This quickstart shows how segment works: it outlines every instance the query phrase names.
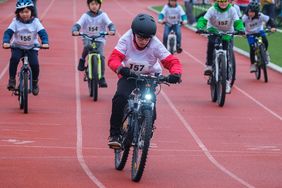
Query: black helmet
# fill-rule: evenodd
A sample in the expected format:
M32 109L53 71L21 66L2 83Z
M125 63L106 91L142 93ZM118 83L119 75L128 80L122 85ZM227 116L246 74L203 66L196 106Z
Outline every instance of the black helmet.
M260 4L258 2L252 1L254 2L249 3L248 7L248 11L251 11L257 13L260 11Z
M149 38L153 37L156 33L157 28L156 23L153 17L147 14L138 14L134 19L132 22L131 28L134 34L136 34L140 35L140 36L145 38Z
M95 0L97 3L102 4L102 1L104 0ZM87 0L87 4L89 4L94 0Z

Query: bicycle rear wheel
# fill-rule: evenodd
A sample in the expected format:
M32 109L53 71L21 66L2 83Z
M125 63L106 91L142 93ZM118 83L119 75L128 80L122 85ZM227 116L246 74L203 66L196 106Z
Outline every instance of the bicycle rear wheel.
M260 50L261 62L261 67L263 71L264 75L264 82L268 82L267 66L266 64L267 60L267 56L266 53L265 48L262 44L260 47L259 45Z
M115 149L115 168L118 170L123 170L124 167L127 161L128 156L130 149L132 141L132 129L130 125L131 121L131 117L129 113L128 105L127 104L124 110L124 114L121 132L122 138L122 148L120 149Z
M99 87L98 83L99 85L98 81L99 83L98 72L98 60L97 56L93 55L92 58L92 78L91 82L92 80L91 86L92 84L92 93L93 101L97 101L98 97L98 85Z
M28 113L28 83L29 79L28 78L29 76L27 72L24 72L23 77L23 93L22 91L23 97L23 105L24 113Z
M218 58L219 72L219 79L217 83L217 102L220 107L222 107L223 106L225 102L226 90L226 85L227 73L226 64L226 60L223 54L220 54Z
M137 143L135 143L133 151L132 161L131 174L131 179L136 182L139 182L142 176L145 167L148 151L150 145L150 141L152 133L152 111L147 109L146 108L143 112L144 118L143 116L140 128L138 132L138 139Z

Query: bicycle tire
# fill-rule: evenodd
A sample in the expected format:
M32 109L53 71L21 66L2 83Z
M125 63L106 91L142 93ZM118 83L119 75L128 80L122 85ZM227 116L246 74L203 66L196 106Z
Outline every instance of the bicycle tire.
M169 52L172 54L174 54L174 48L175 42L174 38L170 38L169 43Z
M261 61L261 69L263 70L264 76L264 82L268 83L266 82L268 82L267 66L266 61L267 63L266 51L264 45L260 45L259 47L260 51Z
M224 54L220 54L218 57L219 73L219 79L217 83L217 103L220 107L224 106L226 93L226 83L227 75L226 60Z
M92 79L89 78L89 75L88 66L86 71L85 69L86 80L87 78L87 84L90 98L91 97L93 96L92 85Z
M143 112L144 117L143 118L140 128L138 136L138 142L134 146L132 158L131 177L132 181L137 182L139 182L143 174L147 158L147 156L150 144L150 141L152 133L152 111L146 108ZM141 152L139 155L139 151Z
M214 76L214 72L209 79L210 79L210 84L211 98L212 102L216 102L217 100L217 88L216 88L217 86L216 81Z
M228 63L231 63L231 71L230 76L231 74L231 79L228 79L232 82L230 82L231 88L234 84L236 79L236 62L234 52L233 50L230 50L230 62Z
M24 72L23 75L23 105L24 113L28 113L28 92L29 94L28 89L28 83L29 79L28 78L29 76L27 72Z
M98 89L99 85L98 81L99 83L98 72L98 57L94 55L92 57L92 87L93 101L97 101L98 99Z
M122 140L122 148L120 149L115 149L115 168L118 170L123 170L127 161L132 141L132 136L133 138L131 126L130 124L131 122L130 118L131 118L130 114L127 104L124 109L123 123L122 125L121 134L123 139Z

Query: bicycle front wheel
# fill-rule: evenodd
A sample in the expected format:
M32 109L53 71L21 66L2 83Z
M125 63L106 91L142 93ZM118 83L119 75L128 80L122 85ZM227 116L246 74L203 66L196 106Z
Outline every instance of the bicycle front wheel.
M143 116L139 132L138 133L138 138L137 143L135 143L133 152L132 161L131 175L131 179L136 182L139 182L142 176L145 166L147 158L148 150L150 145L150 141L152 133L152 111L147 109L145 109L143 113Z
M92 58L92 81L91 79L92 93L93 101L97 101L98 97L98 84L99 80L98 75L98 60L97 56L93 55Z
M27 72L26 71L23 75L23 93L22 91L23 99L23 105L24 113L28 113L28 83L29 79L28 78L29 76Z
M236 62L234 52L233 50L230 50L230 58L229 62L230 60L229 64L230 62L229 73L229 79L231 82L230 81L231 88L234 84L236 79Z
M227 76L226 61L225 56L222 54L220 54L218 58L219 68L219 78L217 84L217 102L220 107L222 107L223 106L225 102L226 90L226 82Z

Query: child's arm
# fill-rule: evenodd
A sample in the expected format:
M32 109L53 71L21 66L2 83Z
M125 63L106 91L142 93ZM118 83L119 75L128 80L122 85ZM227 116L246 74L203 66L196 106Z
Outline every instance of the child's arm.
M10 29L8 29L4 32L3 41L3 46L2 44L3 48L7 48L10 47L10 41L14 33L14 31Z
M114 24L112 23L108 25L109 33L109 35L115 35L116 31L116 28Z
M43 29L39 31L38 34L40 38L42 43L42 47L47 48L49 47L48 35L45 29Z
M73 25L72 30L72 34L75 35L79 35L79 30L80 32L81 26L80 25L76 23L77 24Z
M164 20L165 18L165 13L167 5L165 5L160 13L158 17L158 22L162 24L166 23L165 22Z

